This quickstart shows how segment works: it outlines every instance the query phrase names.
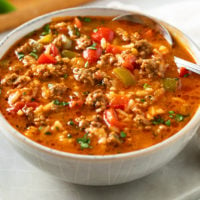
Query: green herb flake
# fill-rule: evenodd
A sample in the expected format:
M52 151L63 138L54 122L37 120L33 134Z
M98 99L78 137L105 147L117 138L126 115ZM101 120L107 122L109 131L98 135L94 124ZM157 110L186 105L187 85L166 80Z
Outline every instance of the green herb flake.
M23 92L24 97L27 93L25 92Z
M53 104L58 105L60 105L60 101L56 99L56 100L53 101Z
M60 106L61 105L64 106L68 106L69 104L69 102L61 102Z
M154 120L152 120L152 123L155 125L163 124L164 122L164 121L159 115L158 117L154 117Z
M141 102L145 102L145 99L140 99Z
M145 83L143 86L144 89L151 87L149 84Z
M48 84L48 88L52 88L54 84L50 83Z
M17 58L21 61L24 57L26 55L22 54L24 53L16 52Z
M183 76L184 77L188 77L189 75L189 73L188 73Z
M61 106L66 106L70 104L68 102L64 102L63 100L63 102L58 100L58 99L54 100L53 99L53 104Z
M41 35L44 36L50 33L51 31L49 24L47 24L43 27L43 31Z
M36 101L35 98L32 98L31 100L32 102Z
M166 120L168 121L165 121L165 125L170 126L171 125L171 121L170 120Z
M89 136L88 138L88 134L86 134L81 138L77 138L77 141L80 145L81 149L90 148L91 148L90 144L91 142Z
M169 115L170 119L171 118L175 117L173 115Z
M89 91L85 91L84 93L83 91L83 95L88 95L89 93Z
M31 52L29 55L33 57L37 60L38 59L38 55L34 52Z
M89 49L96 50L97 48L96 49L97 44L95 43L93 43L90 47L86 48Z
M179 122L183 121L185 117L184 116L180 114L176 114L175 116L175 120L178 122Z
M123 138L125 138L127 136L125 132L121 131L120 133L120 137Z
M68 74L64 74L63 78L64 77L65 80L68 76Z
M92 21L91 18L85 17L83 20L86 22L91 22Z
M40 132L43 128L43 126L41 126L37 129L39 129Z
M67 123L72 126L74 125L74 122L71 120Z
M67 135L67 138L72 138L72 136L69 132Z
M92 30L94 31L93 32L95 33L99 30L97 28Z
M171 110L172 111L167 112L170 114L175 114L175 112Z
M79 37L80 36L80 32L78 28L76 26L75 29L75 34Z
M51 135L52 133L48 131L44 133L46 134L44 135Z
M86 69L89 65L89 62L87 61L84 66Z

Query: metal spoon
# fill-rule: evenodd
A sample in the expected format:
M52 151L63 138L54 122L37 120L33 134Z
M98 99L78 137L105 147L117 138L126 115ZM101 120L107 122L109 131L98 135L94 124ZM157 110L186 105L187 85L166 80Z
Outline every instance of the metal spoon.
M141 14L135 13L133 14L127 14L118 16L112 19L112 21L128 21L145 25L157 31L162 34L167 41L172 47L173 43L173 40L168 30L155 19ZM181 58L179 58L175 56L174 59L174 60L178 67L182 67L184 66L185 68L198 74L200 74L200 65L192 63Z

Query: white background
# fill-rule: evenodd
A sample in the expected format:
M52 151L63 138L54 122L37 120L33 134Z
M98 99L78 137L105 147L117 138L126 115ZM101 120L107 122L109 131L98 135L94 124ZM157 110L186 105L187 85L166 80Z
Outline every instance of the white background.
M96 187L80 186L62 182L62 181L52 178L28 163L19 155L15 151L0 133L0 199L5 200L89 200L162 200L171 200L176 199L181 200L186 199L191 200L200 198L200 151L198 147L197 135L184 150L184 151L166 166L154 173L146 177L136 181L122 185L106 187ZM92 5L106 5L124 7L129 9L134 8L142 10L166 20L172 24L177 26L192 37L196 42L200 43L200 16L199 12L200 8L200 1L162 0L123 0L119 1L124 5L115 2L99 0L94 3L89 4ZM4 34L0 34L0 39Z

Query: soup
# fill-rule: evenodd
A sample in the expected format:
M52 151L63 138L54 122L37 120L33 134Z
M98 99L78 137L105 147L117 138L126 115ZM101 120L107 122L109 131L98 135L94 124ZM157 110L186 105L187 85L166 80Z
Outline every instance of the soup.
M159 143L173 135L185 126L195 113L199 105L200 97L200 77L182 67L178 69L174 61L175 55L190 61L194 62L193 58L185 48L175 40L172 48L161 34L145 26L124 21L114 21L109 17L70 17L55 19L41 28L30 33L12 46L0 61L1 81L1 90L0 100L1 112L10 124L22 134L39 144L62 151L80 154L97 155L115 154L139 150Z

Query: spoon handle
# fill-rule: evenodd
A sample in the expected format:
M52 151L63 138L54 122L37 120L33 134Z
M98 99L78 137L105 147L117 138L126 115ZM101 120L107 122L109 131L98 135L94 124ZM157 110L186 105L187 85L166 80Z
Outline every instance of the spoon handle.
M200 74L200 65L192 63L183 59L176 57L174 57L174 60L178 67L184 67L189 70L198 74Z

